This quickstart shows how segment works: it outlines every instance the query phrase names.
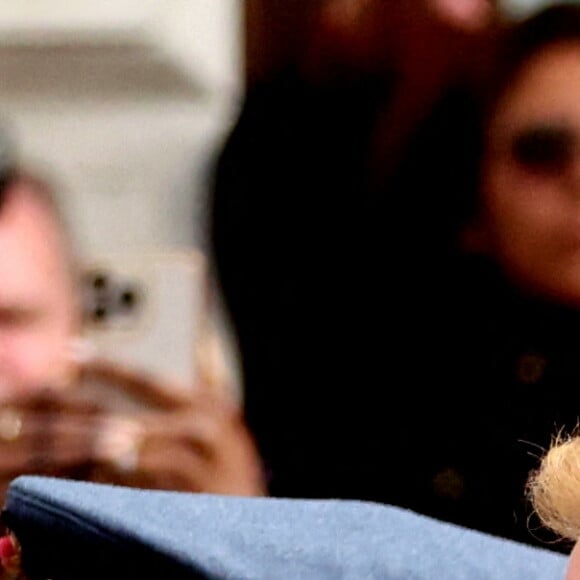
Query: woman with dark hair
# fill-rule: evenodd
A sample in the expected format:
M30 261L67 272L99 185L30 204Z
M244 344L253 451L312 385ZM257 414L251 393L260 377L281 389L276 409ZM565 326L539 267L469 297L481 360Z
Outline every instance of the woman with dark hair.
M463 251L458 254L455 269L455 290L450 289L446 326L458 340L444 343L453 358L445 363L452 377L443 391L453 384L459 417L448 416L449 436L434 452L435 462L455 456L454 475L460 474L462 497L455 504L463 507L455 520L527 542L546 540L547 534L540 529L524 496L526 478L557 428L574 429L580 414L579 378L580 282L580 178L578 148L580 125L580 6L571 4L551 7L507 31L499 47L483 115L482 150L475 215L462 233Z
M461 90L445 90L468 72L466 65L474 56L482 38L473 31L493 16L489 0L474 0L475 12L457 15L446 7L457 2L358 0L323 0L312 10L311 29L296 64L251 86L240 117L218 160L212 202L212 243L218 275L239 340L244 378L246 415L270 470L270 490L274 495L315 497L336 496L382 500L390 497L384 485L389 476L378 461L384 447L384 418L398 388L382 389L398 372L383 365L385 332L382 320L386 315L393 327L391 306L409 285L397 279L409 256L425 255L401 225L405 223L449 237L449 228L429 225L433 213L454 224L449 198L456 199L473 171L458 172L443 160L466 158L469 124L449 121L454 116L471 122L471 102ZM394 175L388 175L386 162L399 156L408 143L407 163ZM429 121L420 123L431 106L438 109ZM424 208L417 225L416 203ZM386 234L392 252L384 252ZM413 138L417 125L422 125L421 134ZM384 295L385 276L391 286ZM385 217L385 204L392 205Z
M529 543L542 542L524 495L526 477L557 425L575 426L580 410L580 226L578 140L580 125L577 37L580 33L580 6L553 7L499 36L494 74L482 112L465 75L446 77L445 87L407 134L402 128L385 173L368 171L368 136L381 84L363 91L357 82L326 105L306 92L262 125L265 104L272 95L266 87L242 118L221 159L217 183L218 201L214 233L222 280L238 323L245 362L248 418L271 472L271 492L276 495L361 498L401 505L435 517ZM236 264L227 269L224 227L242 227L250 201L257 200L261 218L253 230L240 233ZM244 134L264 155L242 161L234 153L244 142ZM351 106L360 116L332 124ZM296 147L296 131L302 131L302 147ZM253 179L249 179L252 162L259 162Z

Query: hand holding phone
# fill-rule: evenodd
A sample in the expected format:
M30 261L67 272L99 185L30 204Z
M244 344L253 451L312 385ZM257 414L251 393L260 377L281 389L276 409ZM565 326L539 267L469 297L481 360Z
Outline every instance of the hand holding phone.
M200 391L187 394L168 391L148 379L121 368L112 368L109 363L93 363L82 370L80 383L68 389L44 391L37 395L0 407L0 485L3 492L11 479L22 474L41 474L139 487L240 495L262 495L266 493L262 466L251 436L244 424L239 408L233 401L209 392ZM134 409L116 413L95 399L95 388L84 389L89 378L95 384L108 382L108 388L123 391L123 398L136 400Z

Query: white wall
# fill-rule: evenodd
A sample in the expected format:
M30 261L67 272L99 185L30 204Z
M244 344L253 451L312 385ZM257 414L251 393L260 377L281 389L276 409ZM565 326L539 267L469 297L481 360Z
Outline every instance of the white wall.
M0 107L25 161L47 166L63 186L71 222L82 251L89 254L120 249L143 249L198 244L202 237L200 208L206 195L207 165L233 119L241 88L240 9L239 0L118 0L106 2L55 0L4 0L0 7Z

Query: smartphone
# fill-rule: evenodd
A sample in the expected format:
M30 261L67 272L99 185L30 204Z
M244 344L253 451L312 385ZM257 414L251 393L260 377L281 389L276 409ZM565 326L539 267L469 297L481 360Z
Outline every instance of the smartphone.
M171 389L187 390L195 388L198 373L196 355L205 322L206 281L207 271L205 257L199 252L193 250L181 252L155 253L113 253L93 258L82 266L82 286L84 317L84 335L93 356L136 372Z

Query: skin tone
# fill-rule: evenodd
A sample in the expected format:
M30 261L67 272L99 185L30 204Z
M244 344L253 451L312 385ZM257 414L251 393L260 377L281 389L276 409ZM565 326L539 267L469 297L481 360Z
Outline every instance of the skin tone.
M567 42L548 47L531 58L500 101L489 128L486 157L484 163L482 198L483 202L482 219L485 244L512 280L527 291L575 307L580 307L580 153L576 151L572 162L563 169L555 172L536 171L514 160L509 146L514 136L527 128L541 126L557 126L571 129L576 137L580 134L580 42Z
M520 287L544 297L576 307L580 307L580 151L576 150L573 161L560 171L554 172L537 171L513 161L509 147L510 139L520 131L533 126L557 126L572 129L574 135L580 135L580 42L567 42L548 47L536 54L523 68L499 103L489 128L486 157L484 165L482 228L486 247L499 261L508 275ZM566 580L580 580L580 544L576 544L571 554Z
M571 554L568 565L568 569L566 577L566 580L580 580L580 545L578 542L574 548Z
M201 386L188 394L174 394L136 373L92 360L82 368L72 355L72 344L80 329L78 303L65 239L49 208L27 180L20 180L9 189L0 216L0 496L10 480L19 474L42 471L48 464L52 475L68 476L80 467L94 480L132 486L239 495L264 495L265 488L260 460L237 405ZM90 381L98 385L101 396L107 398L106 388L124 392L140 411L130 415L109 411L87 396Z
M35 195L28 182L14 184L7 193L8 199L0 218L0 321L0 401L34 393L37 389L68 384L72 368L69 353L70 340L78 328L78 319L72 279L64 253L64 243L49 212Z

